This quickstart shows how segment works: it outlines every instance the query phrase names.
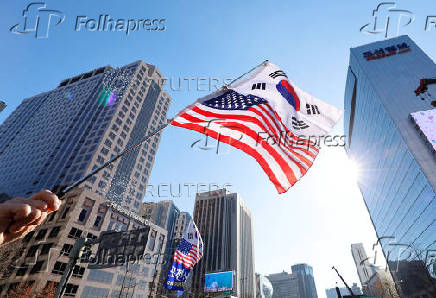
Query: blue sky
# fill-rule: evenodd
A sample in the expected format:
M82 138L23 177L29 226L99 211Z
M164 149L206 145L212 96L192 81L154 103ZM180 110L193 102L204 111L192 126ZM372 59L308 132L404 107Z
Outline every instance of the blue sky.
M198 1L83 1L46 1L47 8L59 10L65 14L65 21L58 26L51 28L47 39L36 39L30 34L17 36L8 31L11 26L22 21L21 12L30 1L3 1L0 22L0 83L1 89L0 98L9 105L0 115L1 123L24 98L55 88L62 79L105 65L121 66L140 59L155 65L176 85L182 79L182 91L172 91L167 87L173 99L169 115L173 115L198 97L206 95L207 91L188 90L185 77L234 78L266 59L281 66L291 79L302 88L329 103L342 108L349 48L381 39L382 35L370 35L359 32L360 27L372 21L372 10L376 8L378 1ZM169 126L164 133L149 184L171 183L176 189L186 183L222 184L231 183L230 190L240 194L254 215L256 271L265 274L290 270L291 264L305 262L313 266L319 297L325 297L324 289L335 285L339 280L331 269L334 264L349 283L358 281L350 250L350 243L364 242L369 249L375 237L369 218L354 179L353 169L341 148L324 148L309 173L286 194L279 196L261 169L252 158L233 148L224 148L223 154L216 154L211 150L191 149L191 143L204 138L197 133ZM165 19L166 30L133 32L127 36L121 32L75 32L74 28L76 15L98 18L99 14L109 14L112 18ZM436 15L436 3L427 1L397 1L397 8L412 11L416 19L409 25L401 28L400 33L409 35L431 57L436 57L436 29L424 31L426 15ZM173 199L182 210L192 211L194 199L193 191L183 191L180 198ZM343 121L339 122L333 133L343 134ZM157 200L149 193L145 200Z

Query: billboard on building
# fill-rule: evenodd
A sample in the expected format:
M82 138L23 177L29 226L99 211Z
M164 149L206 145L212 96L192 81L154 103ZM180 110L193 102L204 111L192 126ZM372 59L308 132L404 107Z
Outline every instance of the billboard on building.
M88 269L97 269L121 266L129 262L135 262L143 258L144 253L148 240L150 227L145 227L145 228L134 230L118 232L113 231L107 232L102 232L97 252L95 256L88 265Z
M424 135L426 140L435 152L436 150L436 109L430 109L432 110L421 111L415 112L410 114L411 118L416 123L417 127L420 131Z
M205 274L205 292L219 292L232 291L233 289L233 271L225 271L227 272L223 272L209 273Z

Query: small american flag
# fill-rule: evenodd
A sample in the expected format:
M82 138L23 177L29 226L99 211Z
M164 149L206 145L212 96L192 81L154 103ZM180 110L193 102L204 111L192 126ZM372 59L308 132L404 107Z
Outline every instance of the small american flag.
M196 226L192 219L189 223L184 236L180 241L175 252L174 257L174 261L182 265L186 268L192 270L195 264L200 260L203 255L203 243L200 235Z
M284 193L304 175L312 165L319 151L319 145L313 140L326 134L340 118L342 111L309 95L288 81L285 73L275 65L267 62L255 70L253 75L248 78L196 101L193 105L187 107L174 118L172 125L194 130L237 148L255 158L274 185L279 193ZM318 113L307 113L306 109L299 108L317 104ZM253 84L261 84L262 88L253 88Z

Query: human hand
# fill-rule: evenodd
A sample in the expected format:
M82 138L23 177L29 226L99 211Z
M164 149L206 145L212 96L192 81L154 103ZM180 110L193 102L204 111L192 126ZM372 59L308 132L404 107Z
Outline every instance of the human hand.
M27 199L23 198L15 198L0 204L0 246L19 238L20 238L29 232L33 230L45 220L48 214L59 209L60 201L58 197L53 193L47 190L44 190Z

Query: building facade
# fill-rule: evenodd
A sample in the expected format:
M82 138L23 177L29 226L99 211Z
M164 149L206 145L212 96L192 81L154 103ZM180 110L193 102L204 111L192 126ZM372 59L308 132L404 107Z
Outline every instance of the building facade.
M99 166L126 148L132 145L167 121L167 113L171 99L167 93L161 91L163 83L162 75L155 66L147 64L142 61L137 61L128 65L117 68L106 66L62 81L57 88L26 99L8 117L0 127L0 193L4 192L10 196L22 196L26 197L43 189L55 190L70 184ZM158 133L138 149L134 150L85 182L83 186L117 203L130 210L139 211L147 183L154 161L161 134Z
M191 216L188 212L180 212L177 217L177 218L174 231L173 232L173 239L181 239L184 235L184 233L192 217Z
M362 243L357 243L355 244L351 244L351 252L356 268L359 278L360 282L362 286L363 293L366 293L367 284L371 278L376 272L377 268L372 264L370 262L367 255Z
M69 254L78 238L97 239L102 231L130 231L150 227L144 253L146 257L131 262L128 267L124 266L113 267L105 269L88 269L89 260L81 259L75 267L66 289L65 297L129 297L146 298L150 294L155 298L159 286L158 279L163 263L159 255L165 251L167 240L167 231L164 229L145 220L133 213L89 190L83 188L79 188L71 191L66 195L59 210L51 214L42 225L25 236L13 249L6 247L2 255L6 253L7 257L0 257L2 264L2 268L0 284L0 296L5 297L16 291L27 287L31 288L32 294L40 293L51 286L57 286L64 272L69 261ZM93 245L83 255L96 255L98 245Z
M436 180L436 159L425 135L419 132L420 127L411 121L411 113L433 110L436 105L436 86L429 86L426 95L416 96L415 91L419 85L420 79L434 77L436 73L436 65L408 36L400 36L351 49L345 93L345 119L346 149L350 158L356 161L360 168L358 183L385 256L401 297L436 297L434 262L429 253L436 249L436 204L435 200Z
M317 292L315 284L313 272L313 268L310 266L306 264L296 264L292 266L291 265L292 273L298 276L299 280L299 285L301 294L300 295L301 298L317 298Z
M268 279L269 279L273 287L273 298L280 298L284 297L289 298L300 298L303 293L300 289L300 281L299 277L295 274L290 274L284 271L282 272L268 275Z
M203 257L194 268L192 289L197 297L204 297L204 284L205 274L215 272L230 271L234 271L234 286L233 295L238 297L245 298L255 297L256 291L254 260L253 235L253 225L251 212L237 193L231 193L224 189L202 193L198 193L196 197L194 211L194 219L204 243Z
M6 103L5 102L0 100L0 112L2 112L6 107Z

